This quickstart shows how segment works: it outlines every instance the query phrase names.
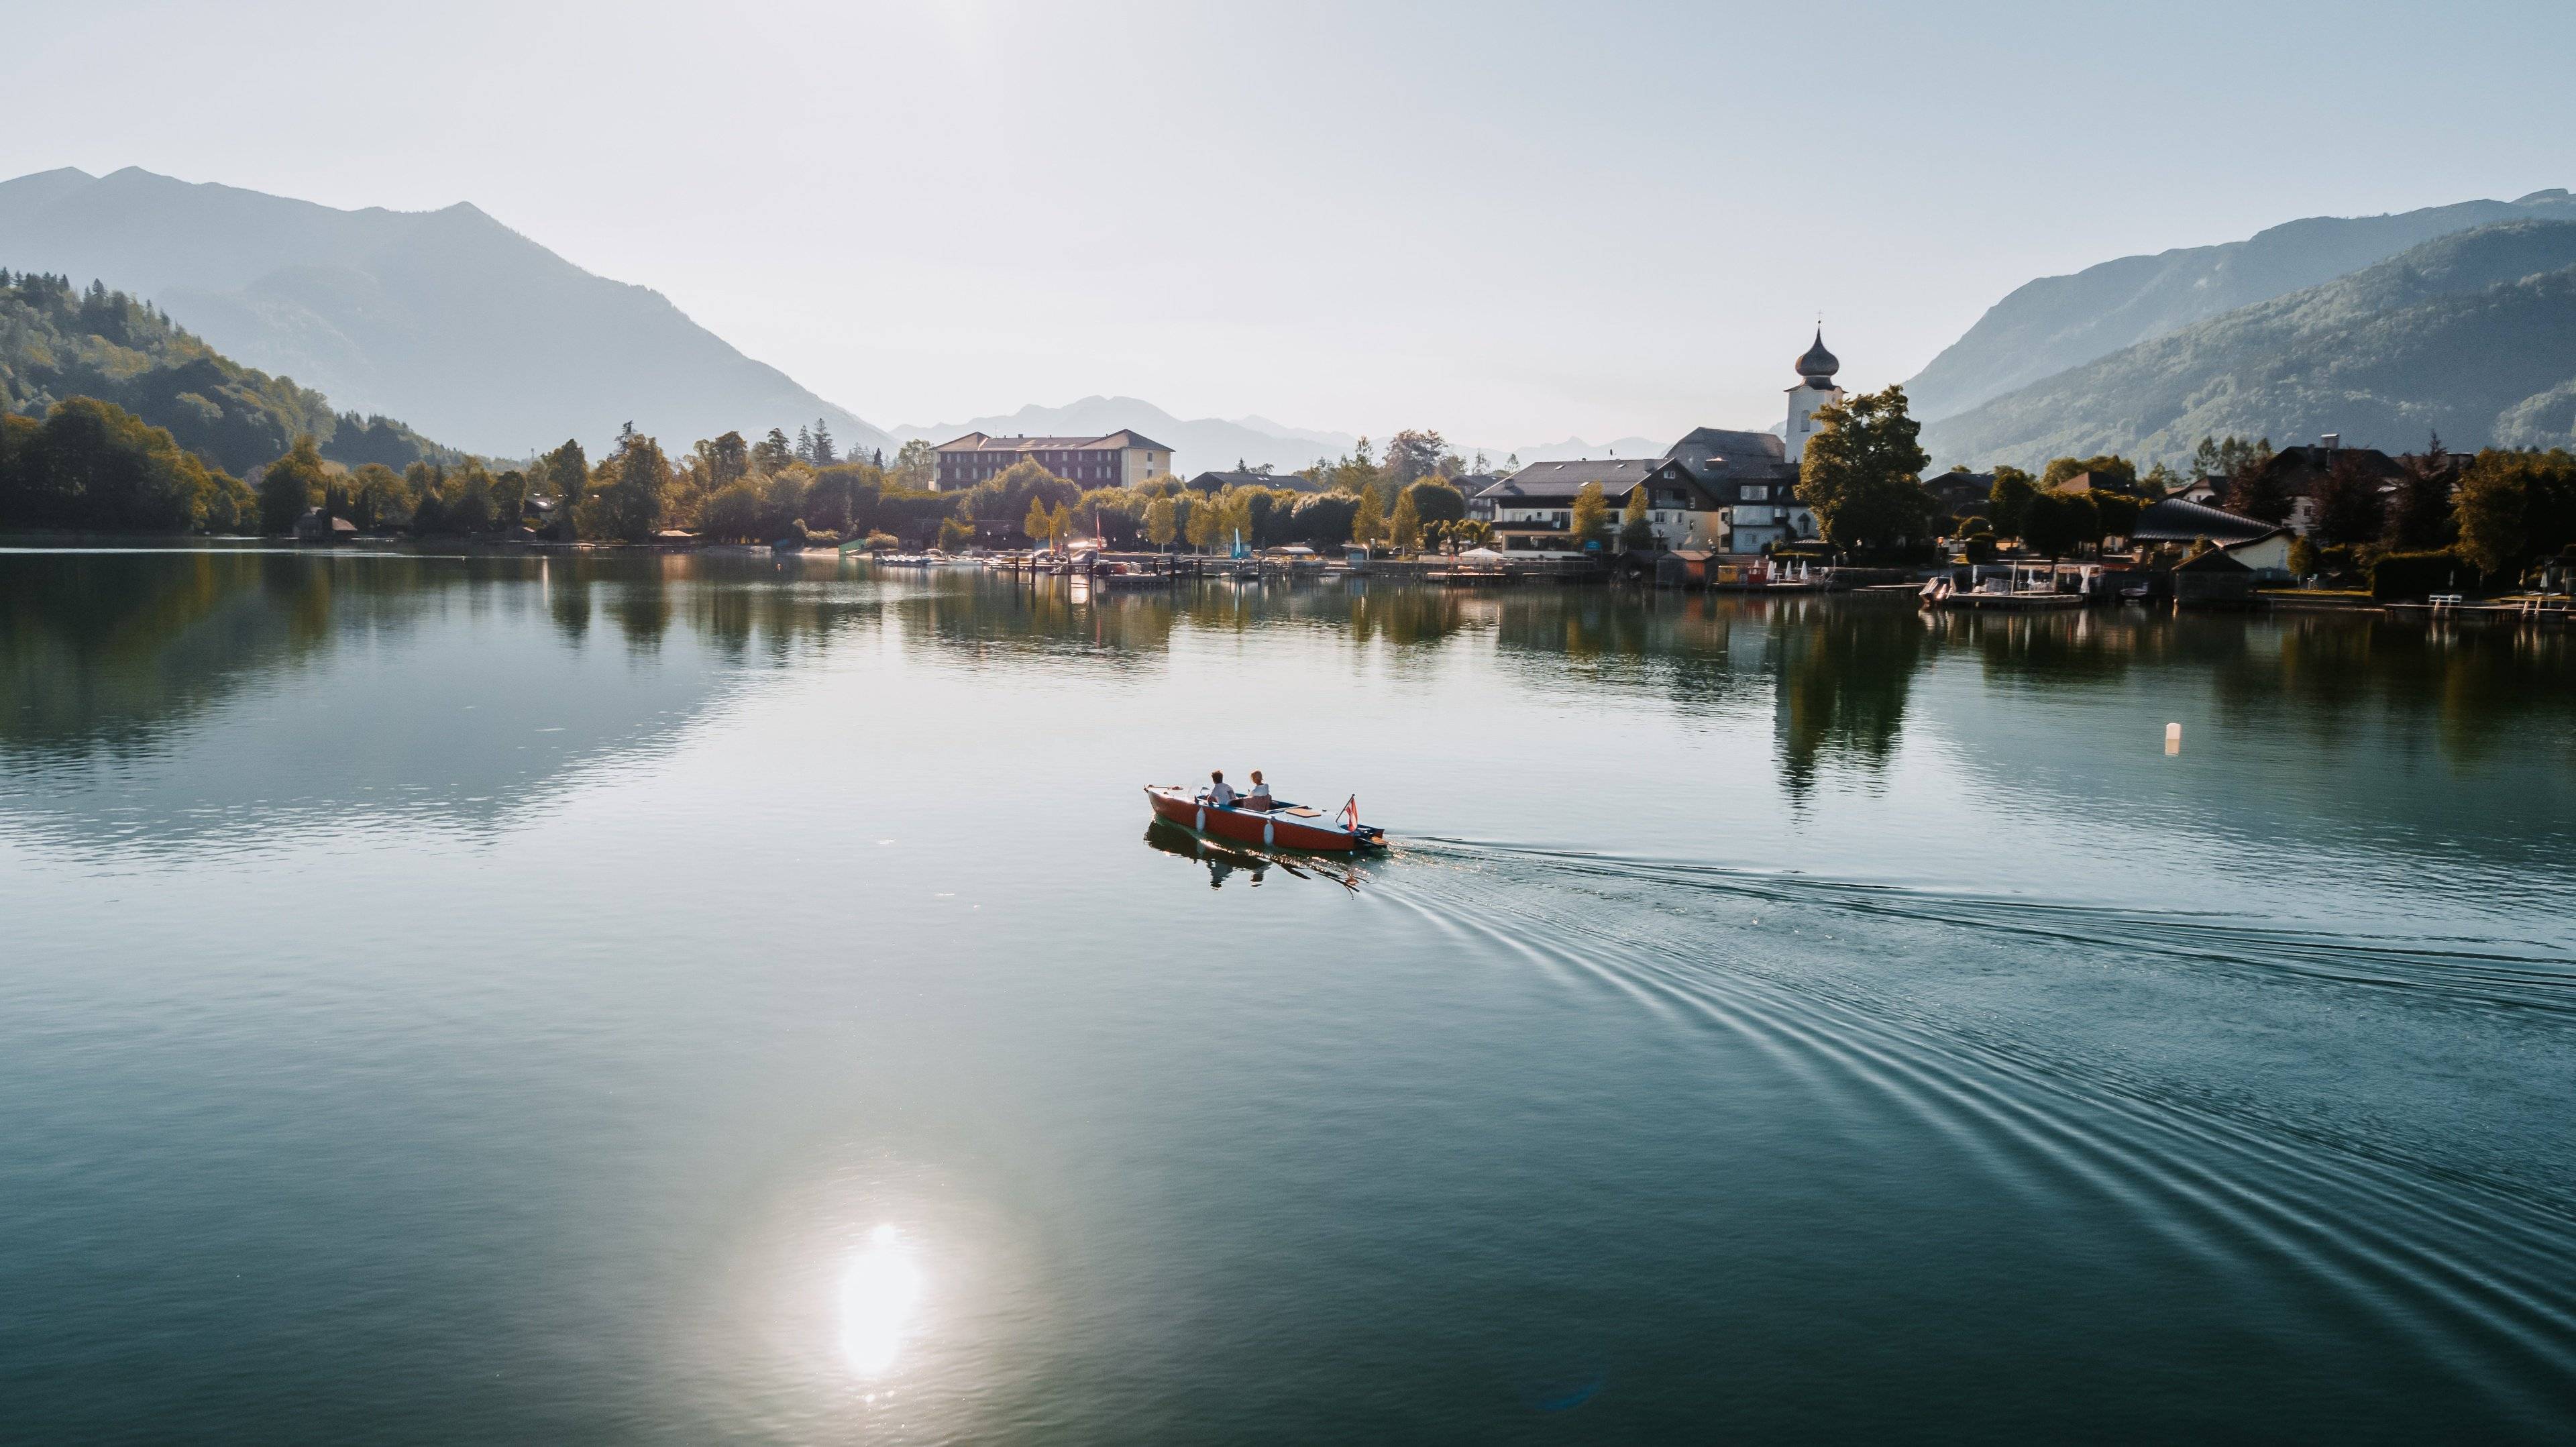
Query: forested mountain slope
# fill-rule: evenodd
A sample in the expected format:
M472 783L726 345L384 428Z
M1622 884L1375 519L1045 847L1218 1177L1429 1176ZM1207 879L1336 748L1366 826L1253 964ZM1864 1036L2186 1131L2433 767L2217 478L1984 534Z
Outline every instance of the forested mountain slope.
M425 440L401 421L336 413L321 393L240 365L181 328L157 308L95 283L82 291L60 276L0 274L0 412L42 417L57 402L80 395L106 400L171 433L178 445L232 474L245 476L283 454L298 434L312 434L327 458L353 465L377 461L398 469L418 460L455 461L460 455Z
M2282 445L2337 431L2349 443L2397 449L2420 446L2431 429L2453 447L2570 445L2576 426L2576 221L2519 221L2441 237L2346 277L2226 313L2074 368L1924 428L1923 443L1943 463L2042 465L2051 457L2116 452L2141 461L2181 461L2205 435L2265 436Z
M1916 417L1934 421L2123 348L2226 312L2348 275L2438 237L2512 219L2576 220L2576 202L2565 190L2548 190L2508 202L2480 200L2383 216L2306 218L2269 228L2244 241L2119 258L2070 275L2036 279L2014 290L1906 384Z

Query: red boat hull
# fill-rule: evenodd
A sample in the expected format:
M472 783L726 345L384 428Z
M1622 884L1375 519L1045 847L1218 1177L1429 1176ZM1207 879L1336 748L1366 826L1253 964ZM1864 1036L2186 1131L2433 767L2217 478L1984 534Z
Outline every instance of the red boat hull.
M1382 846L1383 832L1363 825L1357 830L1341 828L1338 820L1317 810L1291 805L1268 811L1207 807L1190 791L1177 786L1145 786L1156 816L1209 836L1258 847L1320 852L1348 853Z

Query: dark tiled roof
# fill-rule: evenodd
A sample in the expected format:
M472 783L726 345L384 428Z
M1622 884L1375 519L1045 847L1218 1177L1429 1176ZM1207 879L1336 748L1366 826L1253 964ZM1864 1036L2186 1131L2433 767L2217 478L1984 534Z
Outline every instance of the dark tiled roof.
M2129 531L2133 542L2188 542L2204 536L2219 544L2231 545L2254 540L2281 531L2274 525L2176 497L2170 497L2145 507Z
M1659 466L1657 462L1643 459L1557 460L1531 464L1476 495L1505 503L1517 501L1550 502L1561 499L1570 501L1587 484L1598 482L1607 496L1620 498Z
M1773 467L1787 466L1785 444L1779 436L1766 432L1701 427L1693 430L1666 452L1665 458L1690 462L1698 472L1755 471Z

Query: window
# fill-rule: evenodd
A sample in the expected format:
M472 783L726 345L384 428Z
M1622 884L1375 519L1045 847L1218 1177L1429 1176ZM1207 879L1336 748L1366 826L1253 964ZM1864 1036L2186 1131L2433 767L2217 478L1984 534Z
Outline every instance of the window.
M1768 489L1766 485L1749 485L1743 488L1743 496L1749 500L1759 501L1767 499Z

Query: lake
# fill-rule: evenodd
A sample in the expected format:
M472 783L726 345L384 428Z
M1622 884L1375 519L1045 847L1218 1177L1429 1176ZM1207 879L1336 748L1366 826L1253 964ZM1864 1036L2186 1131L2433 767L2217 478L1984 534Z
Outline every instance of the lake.
M17 1440L283 1442L1150 1442L1816 1440L2566 1440L2576 1407L2576 638L2327 616L1921 616L1904 600L1225 583L1095 599L1069 584L762 555L475 557L140 549L0 556L0 1412ZM1359 863L1244 857L1149 824L1141 787L1216 769L1334 809L1352 795L1395 847Z

